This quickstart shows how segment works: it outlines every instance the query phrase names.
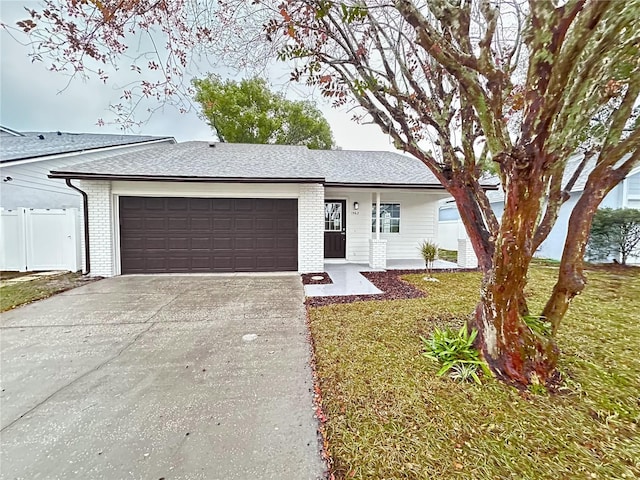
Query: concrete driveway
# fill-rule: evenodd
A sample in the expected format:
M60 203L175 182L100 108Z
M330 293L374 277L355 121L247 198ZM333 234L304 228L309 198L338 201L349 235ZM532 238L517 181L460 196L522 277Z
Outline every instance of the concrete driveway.
M267 276L127 276L103 280L1 315L1 446L0 477L4 479L62 478L69 479L316 479L324 476L312 403L312 385L301 281L297 275Z

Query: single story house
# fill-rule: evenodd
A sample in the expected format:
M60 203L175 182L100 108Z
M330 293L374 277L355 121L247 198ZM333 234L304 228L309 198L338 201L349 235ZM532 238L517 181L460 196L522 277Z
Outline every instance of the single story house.
M80 193L68 187L63 179L53 179L48 176L50 171L93 160L105 159L125 152L134 152L157 146L175 143L174 138L134 135L98 134L55 132L19 132L0 125L0 247L0 270L80 270L82 261L81 249L82 237L82 197Z
M541 258L560 260L567 234L570 215L584 189L589 176L595 165L594 158L581 173L570 192L570 198L561 207L558 218L548 237L537 250L535 256ZM459 238L468 238L455 203L451 198L441 201L439 216L438 244L442 248L455 249ZM600 208L640 208L640 166L631 171L629 175L608 194L601 204ZM500 218L504 209L504 192L500 190L488 192L488 196L496 216ZM569 161L564 177L565 183L571 177L582 160L583 156L577 155Z
M88 212L88 262L91 274L105 276L137 273L295 271L303 273L323 271L325 259L369 264L384 269L387 259L420 259L419 242L437 239L438 201L448 196L443 187L428 169L415 158L394 153L338 150L314 151L302 146L262 145L198 142L186 142L134 152L54 170L49 174L52 179L63 179L85 192Z

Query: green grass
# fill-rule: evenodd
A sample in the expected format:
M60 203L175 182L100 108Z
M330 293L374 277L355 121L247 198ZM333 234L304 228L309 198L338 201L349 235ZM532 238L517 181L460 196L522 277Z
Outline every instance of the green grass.
M39 279L26 282L11 283L0 287L0 313L24 304L39 300L70 289L80 285L86 282L82 275L75 273L71 273L53 277L44 277Z
M439 247L438 252L438 259L453 262L457 262L457 252L456 250L452 250L440 249Z
M588 270L589 285L584 293L575 299L557 337L562 353L559 367L566 379L560 395L523 394L493 379L483 378L483 386L456 383L445 377L437 377L438 364L420 355L422 347L419 335L429 336L435 325L459 327L477 302L480 276L476 273L434 274L441 283L423 282L423 275L409 275L404 278L430 293L425 299L362 302L310 309L311 329L315 345L318 376L327 418L326 430L335 478L378 479L570 479L606 479L640 478L640 269ZM552 266L535 266L530 274L529 289L532 312L541 307L557 270Z

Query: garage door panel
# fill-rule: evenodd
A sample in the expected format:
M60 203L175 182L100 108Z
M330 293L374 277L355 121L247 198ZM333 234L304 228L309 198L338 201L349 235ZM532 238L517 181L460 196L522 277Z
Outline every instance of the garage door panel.
M234 245L234 249L238 251L239 250L255 250L256 246L254 237L236 237Z
M144 218L142 223L145 230L160 230L164 231L167 227L167 217L148 217Z
M136 215L136 216L121 218L120 221L122 227L124 227L124 230L128 232L133 231L139 227L143 221L142 217Z
M297 231L297 222L295 223L290 220L292 219L284 218L277 218L276 221L276 227L278 231L287 232Z
M148 237L143 240L143 244L142 249L147 248L145 249L152 250L166 250L168 244L173 239L168 239L165 237Z
M255 229L258 231L269 231L274 230L276 222L276 220L272 218L259 218L257 219L256 220Z
M254 219L252 218L248 218L236 217L234 220L234 227L236 231L243 231L241 230L249 231L253 231L254 229Z
M256 249L261 250L272 250L277 247L276 237L266 237L260 236L262 237L256 237Z
M203 230L210 231L212 224L210 217L203 217L199 213L197 217L191 217L190 225L192 230Z
M297 270L297 199L233 199L120 197L121 253L122 273L265 271Z
M189 203L187 198L169 198L166 203L167 207L167 210L172 211L187 211L189 207Z
M233 250L233 238L229 237L214 237L213 240L213 249L215 254L219 250Z
M278 239L277 237L277 242L276 249L281 250L288 250L293 249L297 247L297 240L298 239L294 238L279 237Z
M215 217L213 220L213 231L219 231L223 232L231 230L233 226L233 222L232 218L228 217L219 218Z
M128 197L128 200L126 204L120 204L120 210L129 210L138 211L144 208L146 198L142 197Z
M161 198L156 198L151 197L145 198L144 205L144 210L165 210L166 202L167 199Z
M213 266L215 271L226 271L228 272L233 271L234 262L234 258L230 256L226 255L218 255L216 254L213 258Z
M234 211L239 212L253 212L256 208L254 199L244 199L240 198L238 199L234 199Z
M256 256L247 256L237 255L235 258L235 271L246 271L244 272L256 271L257 265L257 260Z
M208 252L211 250L212 243L210 237L195 237L191 239L191 250L204 250Z
M212 207L214 211L219 212L225 211L230 212L233 210L233 199L215 199L217 200L213 203Z
M167 221L167 225L169 230L174 230L183 231L189 229L189 222L187 216L183 217L169 217Z
M189 207L190 211L211 211L212 206L210 199L198 198L189 198Z

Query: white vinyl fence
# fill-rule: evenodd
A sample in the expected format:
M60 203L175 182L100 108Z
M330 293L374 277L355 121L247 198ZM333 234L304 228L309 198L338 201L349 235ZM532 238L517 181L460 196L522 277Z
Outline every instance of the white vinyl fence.
M438 226L438 246L443 249L452 250L458 250L458 240L468 238L463 224L461 220L440 220Z
M31 271L60 270L77 271L81 269L81 257L80 224L78 210L74 208L64 209L34 209L19 208L10 210L0 209L0 270L7 271Z

